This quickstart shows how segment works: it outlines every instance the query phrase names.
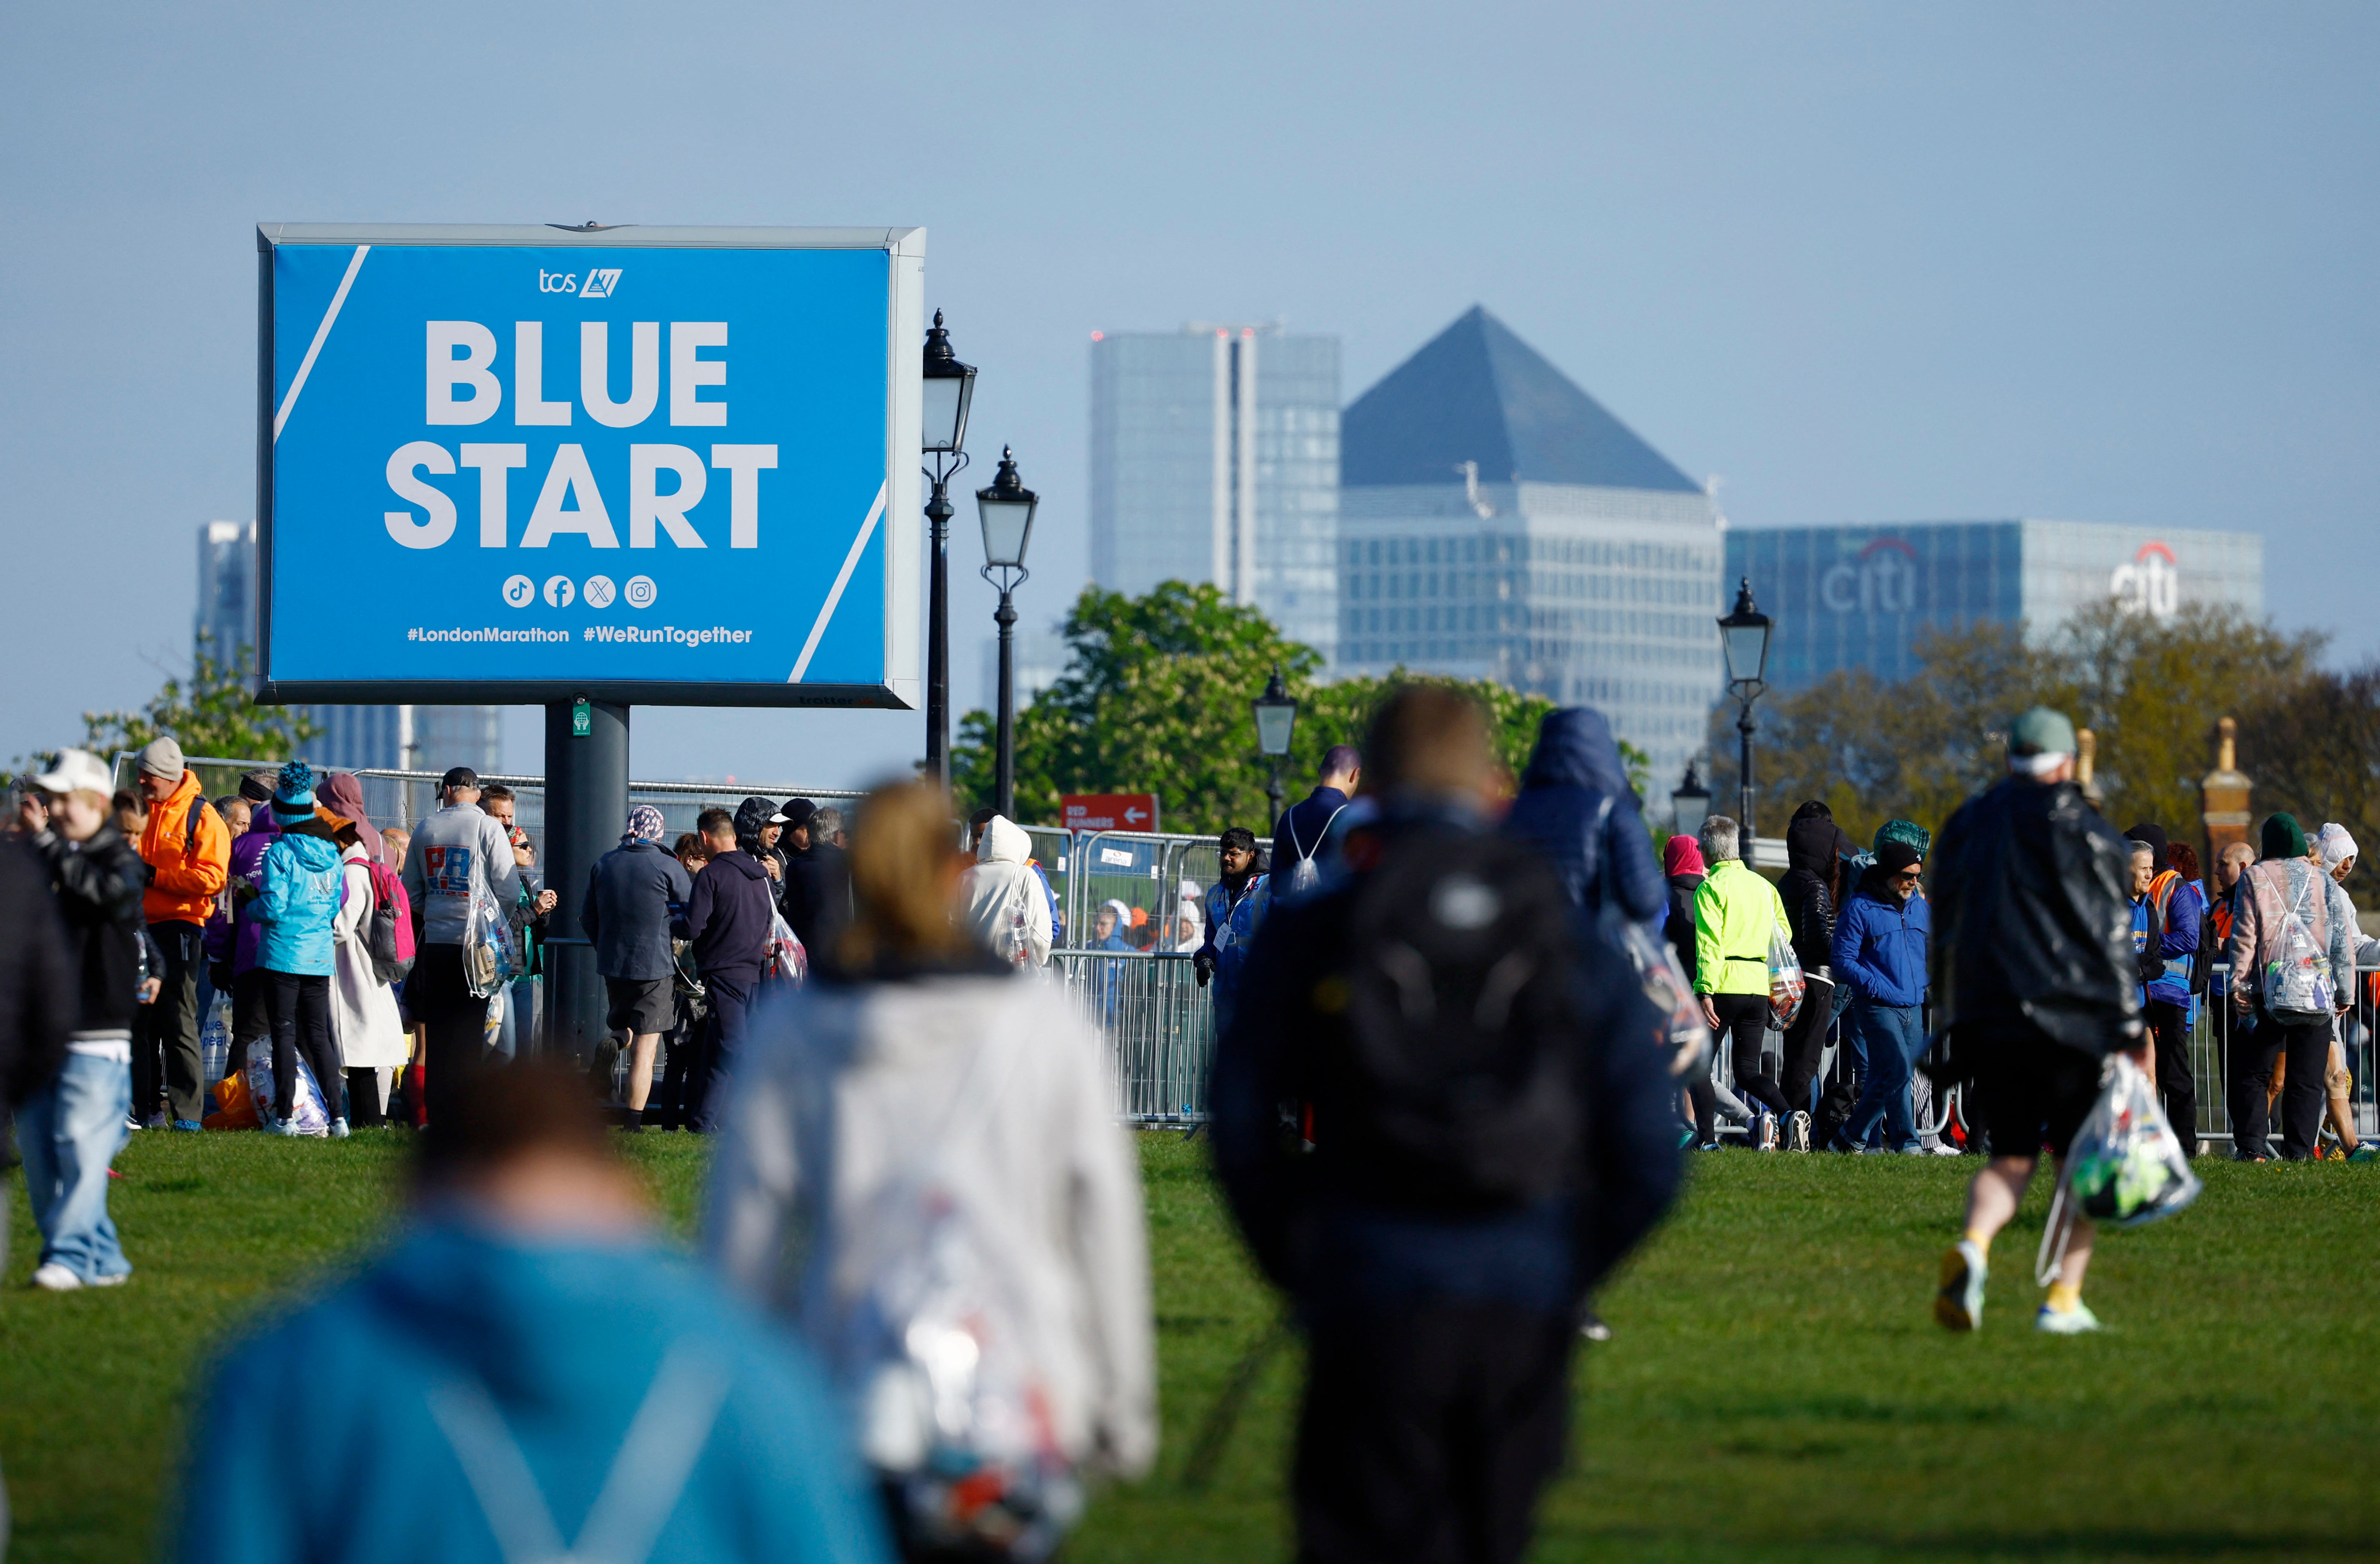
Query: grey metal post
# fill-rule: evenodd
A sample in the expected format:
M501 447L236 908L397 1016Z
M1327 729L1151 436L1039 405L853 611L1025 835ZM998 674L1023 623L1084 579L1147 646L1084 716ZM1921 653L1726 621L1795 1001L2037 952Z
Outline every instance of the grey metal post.
M933 472L930 496L925 511L930 524L929 584L927 688L927 771L946 790L950 782L948 689L949 676L949 631L947 600L948 544L949 525L954 511L947 493L947 475L938 468Z
M550 702L546 708L546 884L558 894L546 941L547 1050L570 1059L586 1061L604 1037L607 995L578 916L593 862L616 843L627 815L629 789L629 706L589 700L589 732L583 736L574 735L574 702Z
M1740 826L1742 838L1744 860L1747 864L1753 862L1752 844L1755 836L1754 817L1755 786L1753 762L1755 723L1753 709L1754 697L1742 699L1738 726L1741 737L1740 779Z

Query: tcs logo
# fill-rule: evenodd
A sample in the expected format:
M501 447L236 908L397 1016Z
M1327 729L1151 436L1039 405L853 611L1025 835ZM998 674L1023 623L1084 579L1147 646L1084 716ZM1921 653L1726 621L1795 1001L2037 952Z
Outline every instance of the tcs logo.
M2142 545L2133 562L2119 565L2110 574L2109 591L2123 609L2161 618L2172 615L2179 608L2180 576L2174 550L2159 540Z
M1915 612L1917 605L1918 573L1914 548L1902 540L1881 537L1867 543L1853 559L1838 563L1820 578L1819 588L1822 602L1832 613L1844 614L1857 612L1896 613Z
M542 293L574 294L585 299L612 297L624 273L622 268L592 269L582 277L577 273L549 273L540 268L538 273L538 291Z

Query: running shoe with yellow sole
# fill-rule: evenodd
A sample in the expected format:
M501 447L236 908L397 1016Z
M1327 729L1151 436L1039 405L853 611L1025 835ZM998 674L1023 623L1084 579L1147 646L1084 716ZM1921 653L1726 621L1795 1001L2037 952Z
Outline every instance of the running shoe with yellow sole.
M1935 1318L1944 1328L1962 1333L1979 1328L1987 1276L1987 1263L1983 1250L1973 1243L1963 1239L1944 1254L1939 1288L1934 1304Z

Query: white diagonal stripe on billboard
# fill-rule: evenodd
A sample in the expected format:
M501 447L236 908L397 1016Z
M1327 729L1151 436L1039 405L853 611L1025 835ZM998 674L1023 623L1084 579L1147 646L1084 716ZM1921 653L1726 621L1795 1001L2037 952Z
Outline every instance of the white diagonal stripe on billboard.
M880 484L873 503L847 554L813 624L788 681L800 684L860 557L877 525L886 503L886 487Z
M358 245L275 416L273 433L276 442L312 369L370 246Z

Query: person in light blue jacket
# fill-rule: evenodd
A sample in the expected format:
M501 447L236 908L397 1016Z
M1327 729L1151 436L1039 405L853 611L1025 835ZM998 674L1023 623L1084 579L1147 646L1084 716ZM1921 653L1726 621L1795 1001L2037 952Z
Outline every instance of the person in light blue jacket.
M808 1353L677 1255L657 1228L640 1181L615 1158L589 1092L562 1066L534 1062L480 1071L423 1138L411 1220L360 1272L237 1342L207 1374L167 1553L188 1564L543 1564L572 1558L617 1564L887 1563L882 1524L823 1377Z
M333 926L338 910L342 876L338 827L316 814L313 770L302 760L281 767L270 809L280 830L261 858L256 898L249 911L260 930L258 956L272 1045L274 1088L271 1113L259 1112L267 1133L295 1134L300 1055L322 1096L331 1135L346 1134L341 1055L332 1030L330 985L334 966Z
M1921 876L1920 851L1905 840L1885 840L1838 918L1830 953L1834 981L1849 987L1852 997L1845 1020L1864 1038L1869 1070L1859 1099L1832 1148L1848 1151L1862 1150L1880 1121L1884 1124L1891 1149L1912 1155L1923 1154L1911 1109L1910 1087L1914 1063L1927 1046L1923 1016L1928 980L1929 904L1918 891Z

